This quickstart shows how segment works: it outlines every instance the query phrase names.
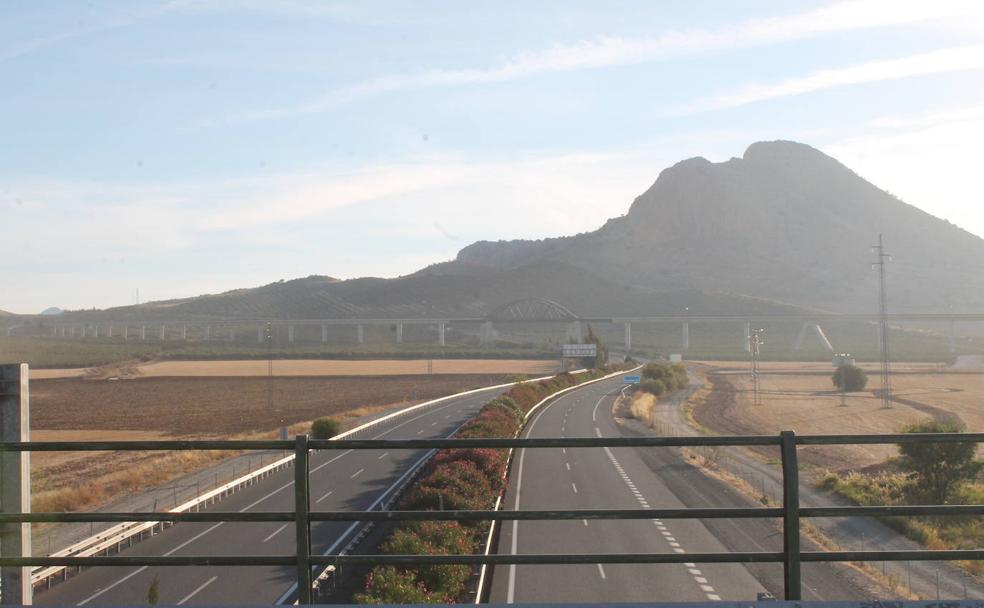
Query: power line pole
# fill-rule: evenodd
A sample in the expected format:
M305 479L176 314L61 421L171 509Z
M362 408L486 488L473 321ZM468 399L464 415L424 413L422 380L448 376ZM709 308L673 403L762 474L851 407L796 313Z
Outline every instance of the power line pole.
M887 299L885 271L886 264L892 260L892 256L884 251L883 238L879 233L878 244L871 249L876 256L876 260L871 267L878 270L879 276L880 341L881 361L881 387L882 409L892 409L892 391L890 373L890 363L888 343Z
M764 343L762 336L766 330L762 329L756 329L751 332L749 339L749 351L751 356L752 372L753 405L762 405L760 393L760 381L758 361L761 347Z

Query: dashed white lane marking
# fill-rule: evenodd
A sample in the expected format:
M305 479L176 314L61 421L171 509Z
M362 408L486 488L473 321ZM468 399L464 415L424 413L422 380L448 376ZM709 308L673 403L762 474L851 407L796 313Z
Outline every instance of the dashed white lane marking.
M583 524L586 528L588 525L588 521L585 519L583 519Z
M354 478L363 473L365 469L364 468L357 471L353 474L350 477L350 478Z
M387 452L386 452L382 454L377 458L380 460L384 458L390 454Z
M565 456L567 454L566 449L567 448L562 448L562 452Z
M212 583L219 577L214 576L208 580L177 602L177 605L183 605L189 600Z
M264 538L262 542L265 543L272 539L275 536L286 528L288 524L283 524L283 525L269 535L265 538Z
M320 503L334 493L332 492L334 491L328 491L328 492L316 500L316 503Z
M435 426L439 423L437 422L436 421L431 423L431 426Z
M601 579L605 580L607 578L606 575L605 571L603 568L602 564L597 564L597 566Z
M649 505L642 494L609 448L605 447L604 450L610 461L628 488L642 507L648 509ZM721 599L713 586L709 584L707 579L695 565L689 562L684 565L708 600L717 601ZM668 529L661 520L653 519L652 521L675 554L685 554L686 551ZM598 437L602 437L600 430L596 425L595 432Z
M569 463L565 463L566 468L569 472L571 469L571 467Z
M420 430L416 433L419 435L423 434L424 432L424 430Z
M574 493L577 494L578 492L576 485L572 482L571 485Z

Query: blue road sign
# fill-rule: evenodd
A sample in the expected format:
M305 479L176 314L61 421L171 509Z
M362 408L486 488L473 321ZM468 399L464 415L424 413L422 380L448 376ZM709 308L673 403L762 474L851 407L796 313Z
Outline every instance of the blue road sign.
M641 375L627 375L623 377L624 383L629 384L636 384L641 382Z

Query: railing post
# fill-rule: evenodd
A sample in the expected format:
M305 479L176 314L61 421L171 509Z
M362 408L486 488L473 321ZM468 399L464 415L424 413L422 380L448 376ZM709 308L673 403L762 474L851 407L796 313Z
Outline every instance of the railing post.
M0 364L0 442L29 442L29 369L27 364ZM0 452L0 513L30 513L30 452ZM2 604L19 605L33 604L33 592L29 567L0 568L0 582L2 586ZM0 524L0 557L31 557L31 524L27 523Z
M310 561L310 548L309 507L310 503L309 492L309 456L307 435L297 435L295 449L295 511L297 585L298 603L302 605L310 605L312 601L312 573Z
M801 600L801 573L799 497L799 477L797 451L794 431L781 431L781 455L783 479L783 506L784 510L783 527L784 551L784 588L786 600Z

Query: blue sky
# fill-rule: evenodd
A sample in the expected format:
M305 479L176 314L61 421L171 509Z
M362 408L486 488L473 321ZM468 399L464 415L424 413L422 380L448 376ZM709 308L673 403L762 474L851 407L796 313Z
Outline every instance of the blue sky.
M805 2L746 1L632 2L335 2L196 0L153 2L49 2L6 0L0 9L0 201L4 279L0 309L31 313L51 305L73 308L130 304L138 287L144 300L196 295L311 274L341 277L397 276L449 258L474 239L542 238L586 231L623 212L666 166L696 154L717 161L740 155L753 141L784 138L814 145L910 203L984 236L980 150L984 135L984 5L978 0Z

